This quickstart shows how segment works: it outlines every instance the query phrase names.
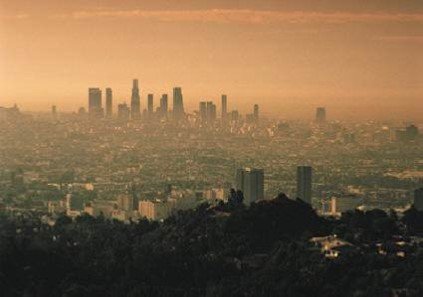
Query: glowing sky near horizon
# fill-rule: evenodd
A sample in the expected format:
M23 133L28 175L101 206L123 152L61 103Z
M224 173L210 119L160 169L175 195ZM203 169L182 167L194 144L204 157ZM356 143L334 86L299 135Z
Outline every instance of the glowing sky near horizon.
M338 116L358 116L380 118L397 114L398 118L418 120L423 118L423 0L363 0L347 1L337 0L253 1L167 0L145 1L94 0L90 1L41 0L37 1L21 0L8 1L0 0L0 106L16 103L26 110L48 110L51 104L56 104L60 110L73 110L86 105L88 87L113 87L115 104L129 100L132 78L139 78L144 109L147 93L161 94L170 93L173 86L182 86L187 109L195 109L199 100L218 100L221 93L229 94L230 107L244 111L251 109L253 103L260 103L264 112L288 117L309 114L316 106L325 105Z

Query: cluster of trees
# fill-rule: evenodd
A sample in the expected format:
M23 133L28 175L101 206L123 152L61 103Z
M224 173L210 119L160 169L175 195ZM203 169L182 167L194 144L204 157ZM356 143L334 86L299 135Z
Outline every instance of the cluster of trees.
M181 211L162 223L144 220L129 224L84 215L73 221L65 216L60 217L53 227L42 223L38 217L0 217L0 296L64 296L68 297L101 296L293 296L393 296L395 290L399 296L423 296L423 253L416 251L405 258L385 256L366 250L332 260L327 259L309 243L310 237L327 235L335 232L357 244L388 240L394 235L404 232L418 232L418 228L423 220L423 214L415 211L400 220L394 213L388 214L380 211L347 213L338 221L320 218L307 203L291 200L282 194L274 200L252 204L249 209L236 202L240 197L233 193L233 201L228 205L211 206L204 204L193 210Z

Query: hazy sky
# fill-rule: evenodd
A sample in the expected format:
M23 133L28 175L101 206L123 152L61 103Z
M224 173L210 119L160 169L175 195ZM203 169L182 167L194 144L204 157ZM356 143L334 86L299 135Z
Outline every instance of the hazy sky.
M170 94L173 86L182 86L188 108L196 108L200 99L217 100L222 92L228 94L230 108L238 108L243 112L251 108L253 103L260 103L263 111L288 118L310 115L317 105L326 105L333 117L354 117L361 115L368 118L385 116L413 120L423 120L423 0L255 0L216 0L141 0L0 0L0 106L16 103L26 110L48 110L51 104L56 104L59 110L75 110L80 106L86 106L88 87L113 87L115 103L129 101L132 78L139 78L142 96L142 109L146 104L146 94L151 92L157 95L166 92Z

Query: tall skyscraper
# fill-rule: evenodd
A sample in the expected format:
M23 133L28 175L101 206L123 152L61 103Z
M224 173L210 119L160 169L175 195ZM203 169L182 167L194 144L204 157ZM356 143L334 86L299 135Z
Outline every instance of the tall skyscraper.
M419 188L414 191L414 207L419 211L423 211L423 188Z
M55 120L57 117L57 109L56 105L53 105L51 110L52 112L52 116Z
M182 91L180 87L175 87L173 90L173 115L174 119L181 119L184 117L184 113L183 98Z
M242 191L244 195L244 204L249 205L254 202L264 199L264 173L263 169L242 168L237 170L236 175L236 189Z
M297 197L304 201L305 202L311 205L312 187L312 167L308 166L298 166L297 169Z
M100 117L103 115L102 102L102 91L98 88L89 88L89 98L88 107L89 115L93 117Z
M131 101L131 118L134 119L139 119L141 115L140 96L139 92L138 79L134 79L133 82L132 92Z
M318 107L316 110L316 122L318 123L322 123L326 122L326 111L325 107Z
M221 100L221 116L222 120L226 120L227 116L227 95L222 95Z
M259 120L259 105L257 104L254 105L253 117L255 122L258 122Z
M113 100L112 89L110 88L106 88L106 117L111 118L113 114Z
M199 103L199 112L200 118L203 123L211 124L212 123L216 120L216 105L211 101L203 101Z
M199 103L199 114L200 118L203 123L207 121L207 102L203 101Z
M152 94L148 94L148 101L147 105L148 111L148 115L151 116L154 112L154 95Z
M163 94L160 100L160 109L162 116L166 116L168 112L168 96L167 94Z
M208 101L210 102L207 102L207 121L210 125L211 124L216 120L216 106L212 101Z

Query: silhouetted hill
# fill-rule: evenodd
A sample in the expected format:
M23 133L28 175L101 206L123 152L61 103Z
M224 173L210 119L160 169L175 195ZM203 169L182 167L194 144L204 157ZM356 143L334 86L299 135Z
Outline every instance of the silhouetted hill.
M74 222L62 216L53 227L43 224L38 217L0 217L0 288L1 296L165 296L331 296L393 296L394 291L407 292L407 296L418 296L423 290L423 254L416 248L404 258L393 255L380 255L375 250L363 249L359 252L331 260L327 259L307 240L312 236L329 234L338 228L353 237L358 232L366 243L373 238L380 241L397 231L392 225L398 222L395 216L380 211L348 213L339 221L329 221L318 216L309 205L299 200L293 201L282 194L270 201L263 201L246 208L241 205L224 205L214 208L206 204L200 206L196 209L179 212L162 223L143 221L126 225L119 222L85 216L79 217Z

